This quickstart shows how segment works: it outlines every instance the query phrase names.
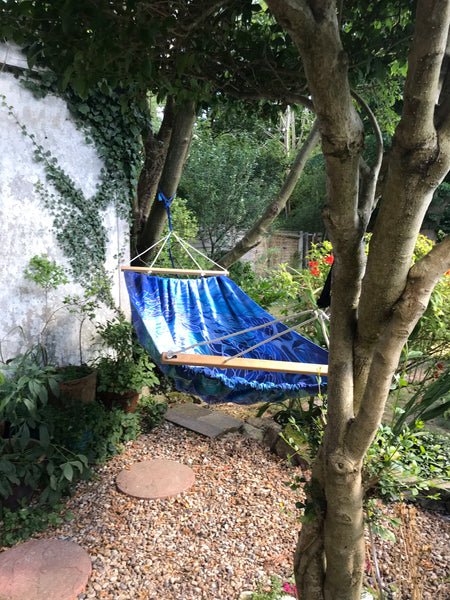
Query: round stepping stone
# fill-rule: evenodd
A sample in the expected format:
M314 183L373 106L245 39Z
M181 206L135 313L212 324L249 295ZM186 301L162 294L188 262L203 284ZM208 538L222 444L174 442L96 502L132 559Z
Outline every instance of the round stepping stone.
M91 561L87 552L75 543L65 540L49 539L31 540L0 553L0 599L5 600L74 600L85 587L88 581L92 571Z
M195 480L195 475L191 468L178 462L163 459L159 460L156 459L133 464L130 469L126 469L120 472L116 480L117 486L119 490L128 495L142 499L152 499L165 498L177 495L185 491L191 487Z

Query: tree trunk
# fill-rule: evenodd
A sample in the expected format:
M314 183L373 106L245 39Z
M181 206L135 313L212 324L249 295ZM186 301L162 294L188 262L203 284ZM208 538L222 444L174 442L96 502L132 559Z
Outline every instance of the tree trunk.
M361 470L365 454L379 427L393 377L404 345L410 333L427 306L433 287L450 264L450 238L433 247L430 253L411 267L413 251L422 220L433 193L448 171L450 164L450 115L448 97L442 98L442 90L448 90L450 74L443 62L450 23L450 1L419 0L404 95L403 114L393 140L376 222L366 267L363 239L373 202L373 194L361 189L361 154L363 147L363 126L352 104L347 72L347 59L340 41L336 2L321 0L268 0L268 5L281 25L285 26L301 54L319 125L326 167L328 200L324 215L333 246L335 259L332 280L327 424L321 449L314 464L308 497L317 519L302 526L295 556L295 575L300 598L310 600L360 600L364 563L363 496Z
M152 131L149 131L143 142L145 157L144 164L139 178L137 192L137 206L133 216L133 223L135 235L142 230L148 218L152 204L156 194L157 188L165 162L168 150L173 127L175 103L173 96L169 96L166 101L163 120L157 135L155 136Z
M319 139L319 133L317 124L315 124L304 144L298 153L290 171L287 176L274 201L267 207L262 216L255 224L233 248L218 261L225 269L238 261L243 255L259 244L263 236L267 233L269 228L283 209L289 199L302 172L309 156Z
M192 101L178 108L175 116L171 135L163 170L159 182L159 187L166 198L170 198L176 192L188 154L194 125L196 120L196 103ZM144 251L160 240L167 218L166 208L163 202L155 200L151 206L150 212L143 229L138 238L137 250L138 254ZM143 261L149 257L145 255L141 257Z

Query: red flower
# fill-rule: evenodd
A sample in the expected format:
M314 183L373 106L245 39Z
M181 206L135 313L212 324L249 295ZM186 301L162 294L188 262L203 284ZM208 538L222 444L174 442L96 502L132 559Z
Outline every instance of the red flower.
M323 261L330 265L332 265L334 261L334 256L332 255L330 255L323 258Z
M316 276L320 276L320 272L318 268L318 261L309 261L310 271L312 275Z
M436 365L438 369L442 371L443 369L444 371L444 367L442 363L437 363L437 365Z

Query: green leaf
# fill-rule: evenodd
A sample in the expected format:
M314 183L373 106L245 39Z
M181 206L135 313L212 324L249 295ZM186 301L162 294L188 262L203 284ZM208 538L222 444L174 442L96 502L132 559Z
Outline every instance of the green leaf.
M73 466L74 467L78 469L81 474L83 470L83 465L81 461L72 461L71 463Z
M40 386L35 380L31 379L28 383L28 387L30 392L34 398L37 398L39 394L40 388Z
M87 468L89 463L88 464L88 459L85 455L79 454L78 455L79 460L83 463L86 468Z
M33 415L36 413L36 406L35 402L34 402L28 398L24 398L23 401L24 404L27 408L30 414Z
M64 477L69 481L72 481L73 477L73 468L71 464L69 463L65 463L62 468Z
M60 391L59 384L57 380L53 378L50 378L48 381L49 386L51 391L54 396L59 397L60 395Z
M21 376L18 380L16 385L18 389L22 389L28 384L29 378L26 376Z
M0 497L4 497L3 498L7 497L12 493L12 489L8 482L0 479Z
M372 525L373 532L379 535L382 539L391 541L395 543L396 539L394 533L390 530L385 527L379 526L375 524Z
M89 114L90 110L91 110L88 104L81 104L77 106L78 110L78 111L85 115Z
M39 388L39 398L43 404L46 404L48 400L48 394L47 389L44 385L40 385Z
M50 438L47 425L43 424L42 423L39 427L39 438L41 443L45 448L49 446L50 442Z
M263 416L263 415L268 409L271 405L272 404L268 402L264 404L263 405L263 406L258 409L257 416L259 418Z

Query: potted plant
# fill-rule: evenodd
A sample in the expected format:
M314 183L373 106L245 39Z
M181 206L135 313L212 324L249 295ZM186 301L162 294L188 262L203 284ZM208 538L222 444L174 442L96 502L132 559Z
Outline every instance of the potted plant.
M145 350L136 338L132 324L126 320L123 314L119 313L118 318L97 326L97 330L102 340L102 347L108 350L108 354L99 357L93 365L97 371L97 388L100 400L108 407L118 403L125 412L134 412L143 386L151 386L159 382L154 370L154 366Z
M35 256L30 260L29 268L25 270L25 276L43 289L45 302L44 311L45 322L41 334L40 342L45 363L49 362L46 344L46 336L49 325L57 312L64 308L78 320L79 324L78 338L79 364L63 366L58 369L59 388L60 393L57 399L53 394L51 400L62 404L80 401L84 403L94 401L96 393L96 384L97 376L96 371L86 364L83 359L82 336L83 326L87 320L94 320L96 311L100 306L100 299L107 295L108 283L107 278L100 273L84 291L82 295L68 295L63 300L63 305L50 312L48 298L50 290L56 290L61 284L67 284L69 280L64 269L48 259L47 254Z

